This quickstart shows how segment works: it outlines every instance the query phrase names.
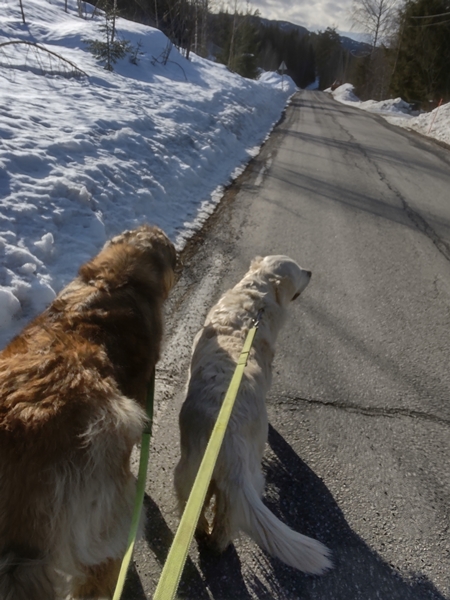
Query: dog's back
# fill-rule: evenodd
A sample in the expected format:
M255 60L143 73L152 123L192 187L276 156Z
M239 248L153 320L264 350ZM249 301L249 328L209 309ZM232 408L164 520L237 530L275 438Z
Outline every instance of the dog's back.
M261 500L264 487L264 477L261 470L261 461L267 437L268 424L264 398L271 382L271 368L276 337L284 319L287 305L303 291L310 279L310 272L304 270L288 257L274 256L255 260L246 275L233 289L226 292L209 314L194 343L188 392L180 413L181 457L175 471L175 485L181 510L186 501L241 351L246 333L255 317L262 312L261 322L251 350L241 384L214 471L207 500L215 495L215 514L209 541L217 550L223 551L239 531L244 531L269 553L296 568L309 573L321 573L331 566L328 549L319 542L293 531L274 516ZM199 522L198 535L209 534L209 526L203 509Z
M53 598L54 590L64 589L64 580L57 575L54 566L73 575L82 570L80 566L104 561L104 554L95 548L95 540L101 539L109 523L121 522L120 511L129 511L128 502L123 499L120 492L128 483L123 461L139 437L146 416L137 404L120 393L112 378L108 378L108 362L99 349L60 331L53 331L26 342L28 351L0 359L1 388L4 400L1 406L0 431L0 478L2 485L0 500L0 598L8 598L8 588L15 600L23 599ZM39 339L40 352L35 347ZM126 536L126 530L119 533Z
M109 594L117 569L115 564L125 551L134 495L134 481L129 468L129 458L133 445L139 440L146 417L143 409L146 387L158 358L162 331L162 304L174 280L175 251L160 229L144 226L115 238L91 261L81 268L79 276L61 292L54 302L5 348L0 357L0 600L51 600L77 590L80 597L96 597Z

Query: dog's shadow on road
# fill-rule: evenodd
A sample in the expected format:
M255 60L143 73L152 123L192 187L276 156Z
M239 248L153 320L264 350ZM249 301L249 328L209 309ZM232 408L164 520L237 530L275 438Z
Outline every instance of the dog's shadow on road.
M264 501L274 514L293 529L325 543L333 552L334 569L322 576L308 576L256 550L253 566L247 559L244 570L236 548L232 545L221 555L214 555L200 543L198 565L188 558L180 583L177 598L188 600L200 600L210 598L217 600L248 600L253 599L274 600L447 600L423 574L406 580L391 566L385 562L351 529L338 505L325 485L300 458L280 434L270 425L269 430L269 443L274 458L264 462L268 493ZM158 507L150 497L146 496L145 505L147 516L152 525L146 536L148 545L161 565L165 561L173 536ZM144 600L145 596L137 573L130 571L127 583L130 598Z
M267 487L277 489L277 500L266 498L265 502L274 514L290 527L325 543L333 552L334 569L322 576L308 576L270 557L261 565L264 572L264 580L256 578L248 584L257 598L266 598L334 600L446 600L431 582L422 575L406 580L390 565L385 562L351 529L338 505L325 485L300 458L280 434L270 425L269 430L269 443L275 459L264 463Z
M224 598L233 598L233 600L245 600L251 598L246 588L241 574L239 557L233 546L229 547L226 552L220 555L213 554L199 541L199 568L188 555L181 579L176 597L188 600L204 600ZM146 494L144 501L147 519L146 540L151 550L161 565L165 563L174 536L156 503ZM137 600L145 600L146 598L138 573L132 569L129 573L127 579L127 589L130 599Z
M365 543L350 527L338 505L324 483L301 459L281 435L270 425L269 430L269 444L275 459L263 463L268 489L277 489L276 500L269 492L264 503L284 522L295 530L320 540L333 551L334 569L322 576L308 576L265 554L255 569L247 568L244 576L238 554L232 546L219 559L201 551L200 567L212 597L216 600L244 600L248 598L298 600L447 600L423 574L412 575L407 581Z

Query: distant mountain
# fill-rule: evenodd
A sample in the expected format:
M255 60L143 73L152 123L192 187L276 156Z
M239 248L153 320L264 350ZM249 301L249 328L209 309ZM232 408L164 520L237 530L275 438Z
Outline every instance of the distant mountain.
M256 21L265 26L278 26L282 30L288 32L293 30L298 31L301 36L305 35L310 33L308 29L302 26L296 25L291 23L287 21L275 20L270 20L265 18L259 17L254 17L255 21Z
M367 56L371 48L367 43L356 40L349 36L327 28L322 31L309 31L306 27L282 20L271 20L253 15L238 15L239 24L236 28L236 21L231 13L214 13L209 17L210 38L214 43L209 45L210 56L214 56L219 62L223 61L233 70L246 77L253 77L247 74L245 61L253 61L254 71L276 71L283 63L286 74L290 76L299 88L304 88L318 81L319 89L326 89L338 80L352 83L361 58ZM230 51L230 40L233 40L233 52ZM236 64L229 66L231 56ZM233 26L236 34L232 36Z
M350 52L356 56L361 56L370 52L371 46L365 42L359 41L346 36L340 35L341 43L345 50Z
M297 31L302 36L312 33L318 33L316 32L310 32L306 27L294 24L287 21L275 20L271 20L260 17L254 17L255 21L265 26L278 26L280 30L287 32L292 31ZM339 35L343 48L356 56L360 56L366 54L370 49L370 45L362 41L358 41L348 36L339 34Z

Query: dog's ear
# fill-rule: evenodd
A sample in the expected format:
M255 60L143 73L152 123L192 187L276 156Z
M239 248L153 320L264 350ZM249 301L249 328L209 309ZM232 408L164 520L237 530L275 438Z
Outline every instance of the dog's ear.
M280 280L273 280L273 285L275 293L276 300L279 305L283 306L282 300L282 296L280 288Z
M278 304L284 307L288 305L292 301L299 297L301 292L297 290L290 277L282 277L282 278L273 279L272 283L274 287L276 300Z
M255 271L259 269L263 260L264 260L264 257L258 256L256 256L251 262L249 271Z
M274 287L276 300L280 306L285 307L292 299L294 292L292 281L287 277L283 277L271 280Z

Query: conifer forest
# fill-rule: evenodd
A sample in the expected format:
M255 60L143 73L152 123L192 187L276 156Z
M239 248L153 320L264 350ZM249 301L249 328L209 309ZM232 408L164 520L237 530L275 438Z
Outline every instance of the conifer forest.
M282 21L269 21L247 6L245 10L234 0L220 10L209 0L114 0L113 6L119 15L162 29L172 43L188 58L191 52L223 63L231 70L249 78L256 78L260 70L277 70L284 61L286 72L300 88L304 88L316 81L321 90L340 83L352 83L360 99L381 100L398 96L422 109L433 109L439 101L449 102L450 95L450 0L353 0L353 21L366 35L367 42L363 43L343 37L332 27L313 33L303 27ZM112 8L112 1L99 0L98 6L105 9Z

